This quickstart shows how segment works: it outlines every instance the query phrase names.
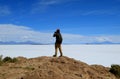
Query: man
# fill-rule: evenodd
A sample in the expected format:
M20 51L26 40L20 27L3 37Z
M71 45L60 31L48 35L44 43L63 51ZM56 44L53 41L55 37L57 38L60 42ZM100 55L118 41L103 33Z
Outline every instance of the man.
M62 39L63 41L62 36L60 32L60 29L58 29L54 32L53 37L56 37L55 48L55 55L52 56L55 57L57 56L58 49L59 47L60 57L63 56L62 51L61 45L62 43Z

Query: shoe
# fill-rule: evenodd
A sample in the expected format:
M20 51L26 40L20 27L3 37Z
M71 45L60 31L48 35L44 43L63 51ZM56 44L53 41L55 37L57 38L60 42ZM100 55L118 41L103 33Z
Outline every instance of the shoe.
M62 55L58 56L60 57L64 56Z
M56 57L58 55L53 55L53 57Z

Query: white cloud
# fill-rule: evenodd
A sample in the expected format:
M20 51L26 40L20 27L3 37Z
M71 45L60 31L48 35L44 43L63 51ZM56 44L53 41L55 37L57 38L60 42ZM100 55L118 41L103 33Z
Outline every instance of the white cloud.
M100 35L96 36L98 35L94 36L85 36L81 35L69 34L63 34L65 43L73 43L77 44L84 43L98 43L107 42L116 43L120 43L120 35Z
M47 5L45 6L49 5L53 5L58 4L65 3L73 1L78 1L76 0L40 0L38 3L41 5Z
M120 11L117 9L98 9L100 10L96 10L84 11L80 11L81 13L79 14L84 15L86 15L84 16L89 15L119 15Z
M120 43L120 35L109 35L107 36L101 36L97 37L99 38L99 40L97 39L99 42L109 41L115 43ZM100 40L100 39L101 39L102 40Z
M10 7L4 6L0 6L0 16L3 16L11 14L11 12L9 8Z
M79 10L74 12L74 15L80 15L84 16L95 15L95 16L102 15L111 15L109 16L114 15L115 15L119 16L120 14L120 13L119 9L96 9L98 10L94 9L96 10Z
M41 5L50 5L57 4L63 0L59 1L61 0L42 0L38 3Z
M43 33L36 31L35 31L30 28L25 26L21 26L10 24L0 24L0 40L4 42L13 41L18 42L33 41L39 43L54 43L55 39L54 41L55 38L53 38L52 33ZM66 43L82 43L86 41L86 39L85 41L86 37L80 35L68 34L62 34L64 39L63 38L65 44Z
M49 33L45 33L37 32L28 27L23 26L19 26L11 24L0 24L0 40L4 42L8 41L6 42L10 41L21 42L29 41L33 41L37 43L37 42L40 43L48 43L52 42L51 34Z
M77 0L38 0L38 2L34 3L33 2L33 6L31 12L32 13L37 13L46 11L51 5L56 5L69 2L74 1L79 1Z
M36 31L31 28L25 26L21 26L10 24L0 24L0 41L5 42L13 41L16 42L23 42L30 41L38 43L43 43L45 44L50 43L54 43L55 39L52 35L54 34L52 33L44 33L37 31ZM66 34L62 33L63 37L63 42L66 43L70 44L71 42L71 44L76 43L74 44L82 43L86 43L101 42L106 42L106 41L114 43L120 43L120 35L108 35L104 36L106 35L96 36L87 36L72 34Z
M39 0L39 1L33 4L33 9L32 7L31 13L37 13L46 11L46 8L47 10L50 5L60 4L58 3L62 1L58 0Z

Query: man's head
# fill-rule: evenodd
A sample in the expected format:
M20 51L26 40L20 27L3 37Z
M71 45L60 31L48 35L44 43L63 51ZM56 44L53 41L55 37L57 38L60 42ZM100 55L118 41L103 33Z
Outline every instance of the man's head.
M60 33L60 29L57 29L56 32L59 33Z

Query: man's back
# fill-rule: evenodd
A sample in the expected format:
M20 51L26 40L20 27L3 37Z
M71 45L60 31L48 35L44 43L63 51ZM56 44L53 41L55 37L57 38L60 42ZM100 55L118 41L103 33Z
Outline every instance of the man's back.
M56 33L55 32L54 37L56 37L56 43L57 43L61 44L63 39L62 40L62 35L60 33Z

